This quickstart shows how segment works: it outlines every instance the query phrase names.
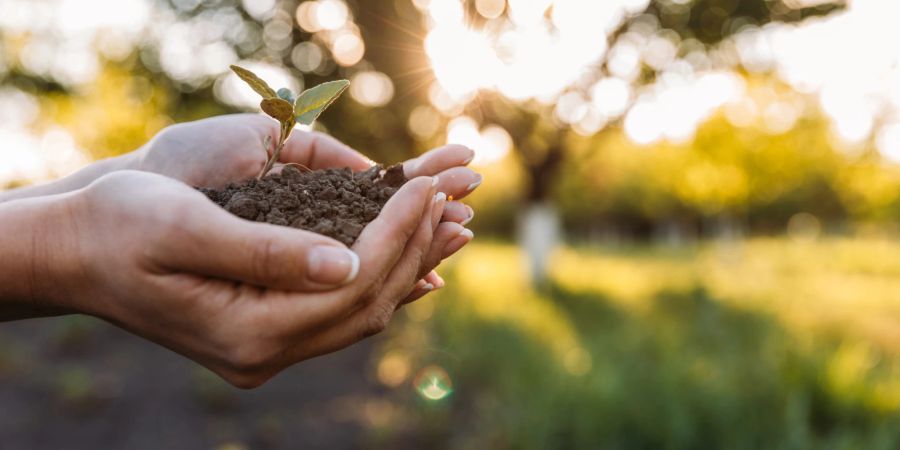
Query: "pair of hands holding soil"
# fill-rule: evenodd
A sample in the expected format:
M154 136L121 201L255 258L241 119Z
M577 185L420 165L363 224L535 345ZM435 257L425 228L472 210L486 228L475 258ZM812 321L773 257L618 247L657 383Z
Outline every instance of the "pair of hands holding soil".
M97 163L59 181L0 194L0 314L9 319L68 313L84 313L98 316L197 361L238 387L256 387L295 362L340 349L382 330L399 307L444 285L434 267L472 240L472 233L463 226L473 217L473 210L459 201L480 184L481 176L466 167L474 154L470 149L450 144L402 164L408 181L395 193L350 249L336 240L311 232L243 220L214 204L192 186L219 187L257 175L267 160L259 146L265 137L278 134L277 124L263 116L243 114L213 118L169 127L142 148L130 154ZM355 171L369 169L371 161L323 133L297 133L287 142L279 162L301 164L312 169L349 167Z

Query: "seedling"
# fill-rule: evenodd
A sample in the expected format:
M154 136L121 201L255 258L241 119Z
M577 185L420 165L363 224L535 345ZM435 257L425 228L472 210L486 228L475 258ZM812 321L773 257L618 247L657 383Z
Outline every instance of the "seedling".
M236 66L231 66L232 70L256 92L262 96L261 109L280 123L280 134L273 149L270 136L265 139L264 146L267 153L272 149L271 155L257 178L229 184L223 188L198 187L208 198L229 212L244 219L306 230L326 235L348 246L352 246L366 225L377 217L386 203L406 181L401 163L385 169L382 165L373 165L368 169L354 172L350 167L339 167L311 170L298 162L285 162L279 175L266 176L278 160L283 147L297 122L309 125L350 85L346 80L334 81L316 86L296 96L288 89L275 90L250 71Z
M255 91L263 97L260 103L261 110L280 123L280 132L277 144L257 178L262 179L272 168L279 159L282 148L297 123L311 125L328 106L332 103L346 90L350 83L348 80L338 80L324 83L303 91L300 95L295 97L294 93L288 88L282 88L276 91L250 70L232 64L231 70ZM268 136L264 145L267 155L270 144Z

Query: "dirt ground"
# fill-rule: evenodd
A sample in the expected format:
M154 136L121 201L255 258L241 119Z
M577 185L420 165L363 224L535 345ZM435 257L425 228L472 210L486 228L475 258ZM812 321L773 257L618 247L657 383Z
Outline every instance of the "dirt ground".
M165 349L98 320L79 316L0 323L0 449L15 449L224 449L353 449L366 446L361 406L366 400L386 394L370 374L370 355L375 344L371 339L341 352L296 365L256 390L244 391L232 388L192 362Z

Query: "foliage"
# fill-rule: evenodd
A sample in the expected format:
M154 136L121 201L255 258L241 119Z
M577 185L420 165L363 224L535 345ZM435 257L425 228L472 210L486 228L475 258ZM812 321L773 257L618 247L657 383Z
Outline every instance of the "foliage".
M509 245L478 244L461 256L447 273L448 288L437 297L409 306L408 320L383 348L385 355L407 357L412 372L435 364L446 369L453 381L453 395L438 401L419 399L406 384L394 391L394 407L406 413L378 430L382 444L413 442L421 448L618 448L622 449L759 448L896 448L900 443L900 348L897 342L900 265L880 258L900 250L900 243L879 239L835 239L818 242L761 239L729 245L709 243L694 249L638 248L566 249L553 260L553 289L544 293L532 291L518 267L519 253Z

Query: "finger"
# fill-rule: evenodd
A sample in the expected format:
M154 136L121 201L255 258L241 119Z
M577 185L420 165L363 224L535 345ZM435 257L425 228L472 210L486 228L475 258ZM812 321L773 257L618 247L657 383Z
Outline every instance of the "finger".
M459 224L454 222L442 222L435 231L433 236L432 243L420 271L420 276L425 277L428 273L432 271L445 259L450 256L471 241L473 237L473 233Z
M404 174L409 178L420 176L433 176L443 171L454 167L467 165L474 157L474 151L464 146L455 144L451 144L427 152L416 158L410 160L403 163Z
M359 272L354 281L339 289L314 296L303 296L302 300L293 295L277 297L281 300L267 304L280 315L295 321L297 330L306 329L309 324L318 324L324 329L342 321L367 305L379 290L382 283L396 264L422 220L432 221L430 204L434 196L434 180L429 177L420 177L406 183L390 199L376 218L365 227L353 247L360 260ZM293 359L289 354L288 359L298 361L304 358Z
M442 247L441 256L441 261L453 255L474 239L474 233L468 229L463 229L460 233L451 239Z
M445 286L445 281L434 271L432 271L424 278L418 281L415 287L411 293L399 303L396 309L398 310L407 304L415 301L434 291L438 290Z
M341 295L343 301L335 302L335 308L345 311L356 303L357 299L378 288L381 283L400 260L406 248L423 221L430 226L432 221L431 210L435 189L434 179L429 177L420 177L406 183L390 199L384 207L378 217L366 226L352 248L360 256L360 271L355 281L347 286L347 292Z
M355 171L368 169L372 164L370 160L340 141L324 133L298 131L293 133L286 143L279 158L281 163L294 163L301 164L311 169L339 168L348 167Z
M359 271L360 264L358 256L338 241L315 233L286 227L248 221L238 218L208 202L197 202L179 213L176 231L167 233L170 237L161 239L162 244L152 249L156 261L168 269L242 282L268 288L307 291L320 291L337 288L354 280Z
M432 284L435 290L443 288L446 284L445 280L435 271L431 271L422 279L428 284Z
M418 282L412 292L402 301L398 304L396 309L399 310L402 306L417 300L423 297L429 293L435 290L437 288L431 283L429 283L423 279Z
M434 241L436 242L429 255L428 263L434 268L443 260L453 255L463 247L474 239L474 233L470 230L457 223L449 222L444 222L436 233Z
M443 192L457 200L463 198L472 192L481 184L483 179L481 174L477 173L466 167L454 167L441 172L436 176L439 180L438 187L438 191Z
M351 335L354 331L360 336L367 336L382 331L399 304L406 297L415 289L418 279L422 278L424 273L426 277L432 269L423 270L432 245L435 230L433 221L429 219L421 222L415 234L404 251L403 255L386 279L378 296L370 305L354 314L346 325ZM435 289L434 284L426 282L423 288Z
M455 222L464 225L468 224L474 217L474 210L464 203L455 201L449 201L445 204L442 221L447 222Z

